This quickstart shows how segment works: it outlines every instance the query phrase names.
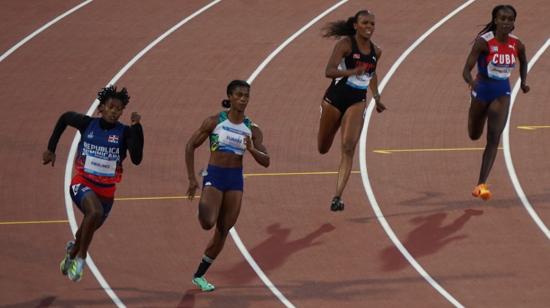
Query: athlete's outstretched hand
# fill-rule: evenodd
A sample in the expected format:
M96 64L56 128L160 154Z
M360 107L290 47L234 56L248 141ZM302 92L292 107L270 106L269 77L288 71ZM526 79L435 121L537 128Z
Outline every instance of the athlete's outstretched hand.
M521 85L520 86L523 93L528 93L530 91L530 87L526 84L525 83L521 83Z
M196 191L197 190L199 186L197 180L195 179L190 179L189 182L189 186L186 194L188 199L188 200L192 201L194 198Z
M45 165L51 163L51 164L53 168L56 158L56 154L48 150L46 150L43 154L43 164Z
M131 117L131 125L134 125L139 123L141 119L141 115L140 115L136 112L132 112Z

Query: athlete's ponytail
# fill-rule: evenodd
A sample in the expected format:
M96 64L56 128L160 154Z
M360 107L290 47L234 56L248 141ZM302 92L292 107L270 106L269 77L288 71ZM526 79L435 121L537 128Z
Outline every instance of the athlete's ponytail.
M233 80L228 84L226 92L229 97L237 87L244 87L248 89L250 89L250 85L246 81L242 80ZM228 99L224 99L223 101L222 99L222 107L226 108L230 108L231 104L229 100Z
M346 20L340 20L333 22L328 23L322 30L322 36L326 38L333 37L338 38L344 36L350 36L355 35L356 31L354 25L357 21L359 16L364 15L370 15L371 13L367 10L359 10L354 16L350 17Z
M492 16L491 21L485 25L483 29L478 33L478 37L488 32L495 31L496 29L495 19L496 19L498 12L502 9L508 9L512 11L514 16L515 20L517 16L517 13L514 7L510 5L498 5L493 8L491 16ZM515 30L513 26L512 31Z

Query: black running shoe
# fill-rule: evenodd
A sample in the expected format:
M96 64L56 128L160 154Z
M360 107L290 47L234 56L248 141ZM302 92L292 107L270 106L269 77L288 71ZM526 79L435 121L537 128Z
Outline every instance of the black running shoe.
M330 210L331 208L331 211L343 211L344 209L344 204L340 197L336 196L332 199Z

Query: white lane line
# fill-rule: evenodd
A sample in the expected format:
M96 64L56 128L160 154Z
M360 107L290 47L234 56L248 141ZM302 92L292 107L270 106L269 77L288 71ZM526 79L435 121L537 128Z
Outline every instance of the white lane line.
M87 0L67 11L44 25L27 36L12 47L5 52L4 54L0 55L0 62L1 62L20 47L39 34L65 17L71 14L82 7L93 1L91 0Z
M371 100L367 109L362 132L360 139L360 167L363 184L369 200L378 220L390 239L401 253L419 274L448 301L456 307L463 307L463 305L457 300L431 277L406 249L400 241L392 229L384 216L376 199L368 176L366 160L366 147L368 126L375 105L374 100ZM428 30L413 43L397 60L392 66L382 81L379 86L379 91L381 92L397 69L410 53L419 45L431 34L443 24L462 10L474 2L476 0L469 0L457 8L442 19Z
M178 29L186 23L195 17L221 1L222 0L216 0L203 7L184 19L164 33L148 45L120 70L107 85L114 84L144 55L166 37ZM65 191L65 202L66 210L72 232L75 234L78 228L72 205L72 201L69 195L69 187L72 176L73 163L78 143L80 139L80 135L77 131L73 140L66 163L65 172L65 181L64 185ZM89 253L86 262L90 270L94 275L101 286L113 301L117 307L126 307L111 288L98 269L95 265ZM96 98L87 112L87 115L92 115L99 103L99 102Z
M531 217L548 239L550 239L550 231L538 215L529 201L521 186L512 161L510 146L509 128L512 111L516 97L519 91L521 79L518 79L514 87L511 95L510 110L508 116L507 124L504 130L503 137L503 143L505 162L511 180L515 190L523 205ZM528 65L528 71L530 71L540 57L550 45L550 37L533 57Z
M255 70L247 80L247 82L251 84L261 72L275 57L278 54L295 39L324 17L348 1L349 0L342 0L332 6L310 21L288 38L271 53ZM270 280L257 264L242 242L235 228L231 228L230 233L238 248L241 253L259 277L278 299L287 307L295 307L277 288Z

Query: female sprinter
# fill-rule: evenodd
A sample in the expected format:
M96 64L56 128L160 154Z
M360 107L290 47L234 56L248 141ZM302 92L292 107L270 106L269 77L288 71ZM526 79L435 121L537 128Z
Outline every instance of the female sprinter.
M202 259L192 280L202 291L213 291L215 287L204 278L205 273L221 251L230 230L236 222L240 211L243 192L243 156L246 149L261 166L268 167L270 163L270 158L263 143L263 136L260 128L245 116L245 110L249 102L250 86L247 82L240 80L233 80L227 87L228 100L222 100L222 106L229 109L207 118L203 122L201 126L191 137L186 146L186 161L189 184L187 192L188 197L191 201L198 187L194 165L194 151L209 137L211 153L207 169L203 173L203 185L199 205L199 220L203 229L210 230L215 226L214 234L206 248Z
M486 183L496 156L501 134L505 127L509 110L511 90L509 81L509 77L517 60L519 60L521 84L521 89L525 94L530 90L526 83L527 71L527 64L525 48L519 39L510 33L514 30L514 25L517 15L516 11L511 5L498 5L492 11L492 16L491 20L478 35L467 59L463 71L463 77L471 90L471 102L469 111L468 128L469 137L473 140L478 140L481 136L487 120L487 142L483 155L480 173L477 185L472 192L472 196L487 200L491 198L491 194ZM471 71L476 63L478 72L475 81L471 75Z
M325 74L327 78L332 78L332 82L326 91L324 98L321 104L321 115L318 136L318 150L322 155L328 152L333 142L337 130L341 127L341 158L335 195L332 200L330 207L332 211L339 211L344 210L344 204L341 197L349 177L353 163L355 148L361 133L366 105L366 95L369 85L372 90L377 112L385 111L386 107L381 103L376 72L376 67L382 52L371 40L375 27L375 15L367 10L361 10L346 21L342 20L330 23L326 26L323 36L341 38L336 44L327 64Z
M56 158L55 152L58 141L67 126L71 126L79 130L81 136L75 160L75 169L76 173L71 182L69 191L73 201L84 215L75 237L77 241L69 241L66 246L66 253L60 265L61 272L73 281L79 281L82 276L88 249L95 231L102 225L110 213L113 203L116 183L120 182L123 170L122 163L126 156L126 151L129 151L132 162L136 165L140 164L142 158L144 138L139 114L134 111L131 115L131 126L122 125L118 120L129 101L129 97L125 88L118 92L116 86L109 86L101 90L98 94L100 117L91 117L74 112L66 112L59 119L50 138L47 149L43 154L43 164L50 164L54 166Z

